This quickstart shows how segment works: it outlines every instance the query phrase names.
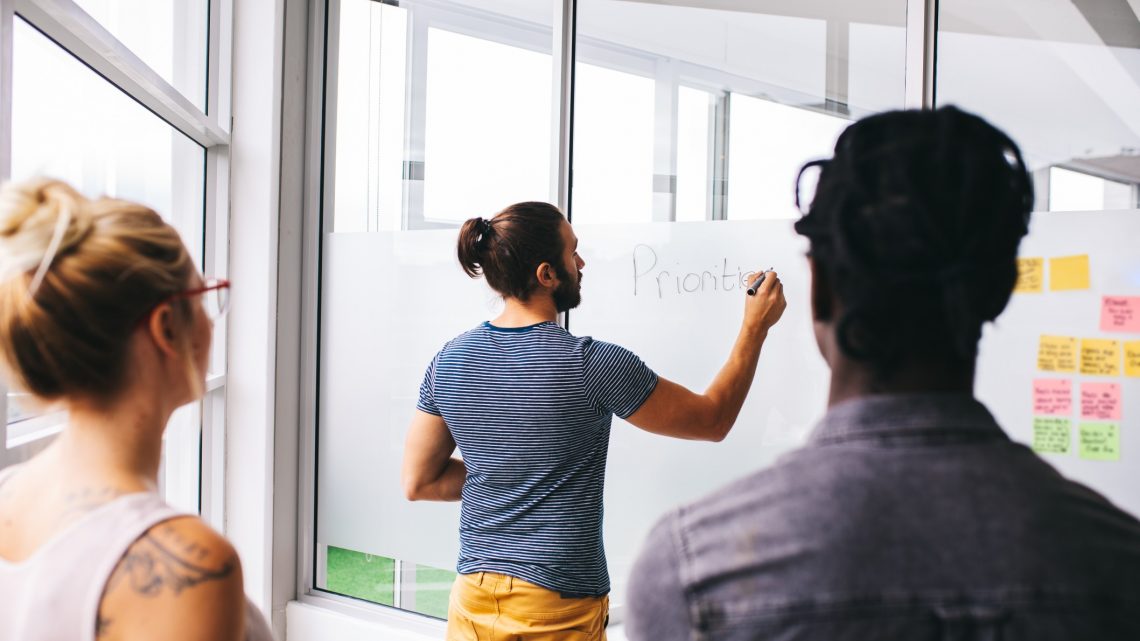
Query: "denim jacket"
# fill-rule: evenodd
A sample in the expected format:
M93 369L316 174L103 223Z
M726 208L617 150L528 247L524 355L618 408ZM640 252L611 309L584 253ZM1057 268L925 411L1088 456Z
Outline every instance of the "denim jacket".
M1140 641L1140 523L1092 490L1068 480L1024 446L1011 442L984 406L968 396L942 395L869 396L836 405L815 429L805 447L695 503L668 514L654 527L632 571L626 616L628 637L634 641L737 640L1080 641Z

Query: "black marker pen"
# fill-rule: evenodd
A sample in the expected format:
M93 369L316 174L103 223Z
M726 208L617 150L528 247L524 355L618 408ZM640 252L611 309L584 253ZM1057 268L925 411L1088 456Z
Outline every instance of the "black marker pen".
M747 295L754 296L765 279L767 273L773 269L771 266L768 270L764 270L750 285L747 290Z

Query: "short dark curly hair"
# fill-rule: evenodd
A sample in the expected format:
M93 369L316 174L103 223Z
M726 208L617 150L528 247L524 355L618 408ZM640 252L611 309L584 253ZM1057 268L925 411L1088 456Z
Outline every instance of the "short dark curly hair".
M835 323L839 347L847 356L870 365L879 376L890 376L902 359L910 357L969 366L975 362L983 324L993 320L1006 308L1017 278L1016 252L1027 231L1033 203L1033 186L1017 145L1005 134L978 116L950 106L935 110L886 112L860 120L846 129L838 139L833 158L822 162L817 188L808 211L794 228L810 240L810 256L843 307L839 318L824 318Z

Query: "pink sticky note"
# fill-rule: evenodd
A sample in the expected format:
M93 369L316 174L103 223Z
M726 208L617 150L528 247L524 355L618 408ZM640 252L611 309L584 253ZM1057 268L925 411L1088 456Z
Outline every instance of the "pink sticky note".
M1072 412L1072 382L1067 379L1035 379L1033 383L1033 403L1035 415L1056 416L1069 416Z
M1106 420L1121 420L1121 387L1119 383L1081 383L1081 417L1085 419Z
M1102 300L1101 320L1100 327L1102 331L1111 332L1123 332L1140 333L1140 296L1104 296Z

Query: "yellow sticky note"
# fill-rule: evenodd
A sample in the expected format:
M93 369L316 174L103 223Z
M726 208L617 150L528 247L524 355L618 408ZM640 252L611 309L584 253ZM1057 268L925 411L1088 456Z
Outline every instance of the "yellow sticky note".
M1125 375L1129 377L1136 377L1140 378L1140 341L1125 342L1124 348L1125 356Z
M1044 258L1017 258L1018 278L1014 288L1014 293L1041 293L1043 290L1044 278Z
M1089 259L1088 255L1079 255L1075 256L1050 258L1050 291L1085 290L1090 289L1090 278Z
M1077 339L1072 337L1052 336L1041 335L1040 340L1038 358L1038 369L1042 371L1059 372L1077 372Z
M1121 356L1120 343L1114 340L1100 339L1081 339L1081 373L1087 375L1110 376L1119 376Z

